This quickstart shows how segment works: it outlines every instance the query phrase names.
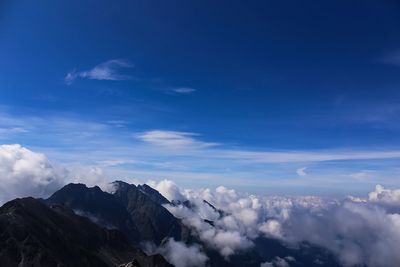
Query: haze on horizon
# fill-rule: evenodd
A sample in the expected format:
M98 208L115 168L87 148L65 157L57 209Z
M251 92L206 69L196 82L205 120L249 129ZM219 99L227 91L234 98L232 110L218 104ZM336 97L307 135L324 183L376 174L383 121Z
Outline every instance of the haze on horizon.
M399 74L400 68L400 4L395 1L280 1L150 1L72 1L2 1L0 7L0 174L8 174L11 166L17 170L33 169L40 173L50 165L67 178L71 172L77 177L85 177L89 183L103 179L173 180L184 188L215 188L220 185L252 193L332 196L365 195L380 184L387 188L399 188L400 138ZM25 177L23 173L13 173L11 177Z

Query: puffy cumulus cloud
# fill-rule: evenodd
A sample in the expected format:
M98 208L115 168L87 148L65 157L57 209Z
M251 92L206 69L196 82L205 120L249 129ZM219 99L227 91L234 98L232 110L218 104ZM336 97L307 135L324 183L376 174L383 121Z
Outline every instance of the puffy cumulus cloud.
M180 191L178 187L173 181L169 180L163 180L158 182L154 181L148 181L147 184L158 191L160 193L166 198L170 201L175 200L183 200L184 198Z
M368 200L371 202L386 204L391 205L399 205L400 207L400 189L395 190L387 189L380 185L376 185L376 186L374 191L369 193L368 196Z
M185 224L195 229L200 239L210 247L219 251L222 256L228 258L235 253L250 248L254 245L252 239L256 238L259 234L259 225L261 209L262 206L259 201L255 196L242 196L235 191L221 186L217 188L213 191L209 189L193 190L183 190L179 192L189 204L173 205L164 206L175 216L182 219Z
M70 169L52 164L44 154L34 152L18 144L0 145L0 204L18 197L24 197L28 196L37 197L47 197L67 183L72 182L81 182L91 186L99 184L106 188L107 183L101 169L94 167L78 167Z
M282 228L280 222L276 220L272 219L271 219L263 223L259 228L260 232L264 233L267 236L269 236L277 238L281 238L282 236Z
M270 216L274 216L276 221L273 225L264 224L260 231L269 233L274 231L279 232L279 238L294 244L305 241L327 248L335 254L344 266L398 266L400 259L397 249L400 245L400 233L399 222L400 214L393 213L393 209L388 209L376 202L376 198L370 196L370 199L351 198L347 200L329 200L315 197L291 198L266 198L266 211ZM386 189L379 188L373 192L379 192ZM265 266L276 266L271 263Z
M174 239L170 238L163 246L158 249L158 253L162 255L172 264L177 267L199 267L206 266L206 262L208 261L208 257L202 252L199 246L195 245L189 246L182 242L175 241Z
M33 152L17 144L13 145L0 145L0 203L19 197L28 196L41 197L45 197L52 193L63 185L69 173L65 169L54 167L43 154Z
M277 197L267 196L261 197L240 193L222 186L215 189L181 190L175 188L186 201L179 205L166 205L167 209L177 217L182 219L183 223L193 228L203 242L208 246L217 250L228 259L233 254L250 248L254 245L253 240L258 237L262 236L279 239L291 246L295 246L304 241L326 248L335 254L343 266L367 265L372 267L385 266L398 266L400 262L400 255L397 251L400 244L400 205L398 201L398 190L390 190L379 186L364 199L360 198L332 199L312 196L296 197ZM290 266L291 260L286 258L276 258L272 261L266 262L261 266Z
M261 263L260 267L290 267L290 266L289 262L295 262L295 259L292 257L290 256L288 256L284 258L276 257L275 257L273 261L269 262L267 262Z
M80 166L82 165L76 166L71 166L67 169L68 171L68 176L65 183L83 183L90 187L94 186L98 186L104 191L108 192L113 191L113 184L109 181L108 177L108 173L107 173L101 168L97 166ZM131 180L131 182L135 180Z

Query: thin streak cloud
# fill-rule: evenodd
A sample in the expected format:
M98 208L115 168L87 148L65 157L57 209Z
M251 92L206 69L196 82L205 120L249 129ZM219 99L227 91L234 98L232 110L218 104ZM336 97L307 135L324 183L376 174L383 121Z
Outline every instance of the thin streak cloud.
M187 87L178 87L180 88L175 88L171 89L172 92L180 94L190 94L196 92L197 90L193 88Z
M215 143L210 143L201 141L194 138L200 134L185 132L173 131L155 130L139 133L136 137L140 140L145 142L156 146L163 147L179 149L201 149L217 145Z
M134 65L127 61L119 59L114 59L102 63L97 65L91 69L84 71L80 71L74 70L68 73L67 74L64 79L68 85L72 84L76 79L81 78L81 79L102 80L117 81L130 79L132 77L128 75L120 74L120 69L126 69L133 68Z

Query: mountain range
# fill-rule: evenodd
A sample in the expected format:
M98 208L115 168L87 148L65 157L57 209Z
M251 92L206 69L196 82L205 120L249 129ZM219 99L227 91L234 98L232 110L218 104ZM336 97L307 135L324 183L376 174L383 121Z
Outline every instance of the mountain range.
M271 262L277 258L288 258L291 266L321 266L321 261L326 266L340 266L335 257L330 251L307 243L302 243L295 247L272 238L257 237L252 248L236 253L228 258L224 257L215 249L200 239L196 230L186 225L167 210L163 205L184 206L190 209L194 204L187 201L170 201L153 188L145 184L138 186L115 180L113 193L104 192L97 186L90 188L83 184L68 184L46 199L23 198L10 201L0 208L0 266L131 266L178 266L196 266L173 260L160 249L170 240L187 245L196 245L207 258L203 265L210 266L260 266L264 262ZM225 213L204 200L206 204L224 217ZM213 221L206 221L213 227Z

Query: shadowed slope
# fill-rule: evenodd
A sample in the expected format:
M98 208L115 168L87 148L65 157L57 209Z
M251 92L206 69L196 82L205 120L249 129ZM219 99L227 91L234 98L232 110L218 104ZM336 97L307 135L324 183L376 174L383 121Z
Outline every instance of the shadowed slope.
M144 241L150 241L156 244L160 244L165 238L172 237L178 240L187 239L189 235L189 230L184 225L159 203L167 201L164 197L155 190L144 186L139 187L122 182L116 181L114 185L116 189L115 193L111 194L104 192L98 187L89 188L82 184L69 184L53 194L53 195L45 201L48 203L60 203L89 218L93 221L106 227L120 229L133 244L139 244Z
M142 267L147 266L171 266L160 256L148 257L141 251L130 246L122 234L118 231L105 229L95 224L86 218L77 215L71 210L59 205L47 206L39 200L30 198L12 200L0 208L0 262L4 266L115 266L136 259Z

